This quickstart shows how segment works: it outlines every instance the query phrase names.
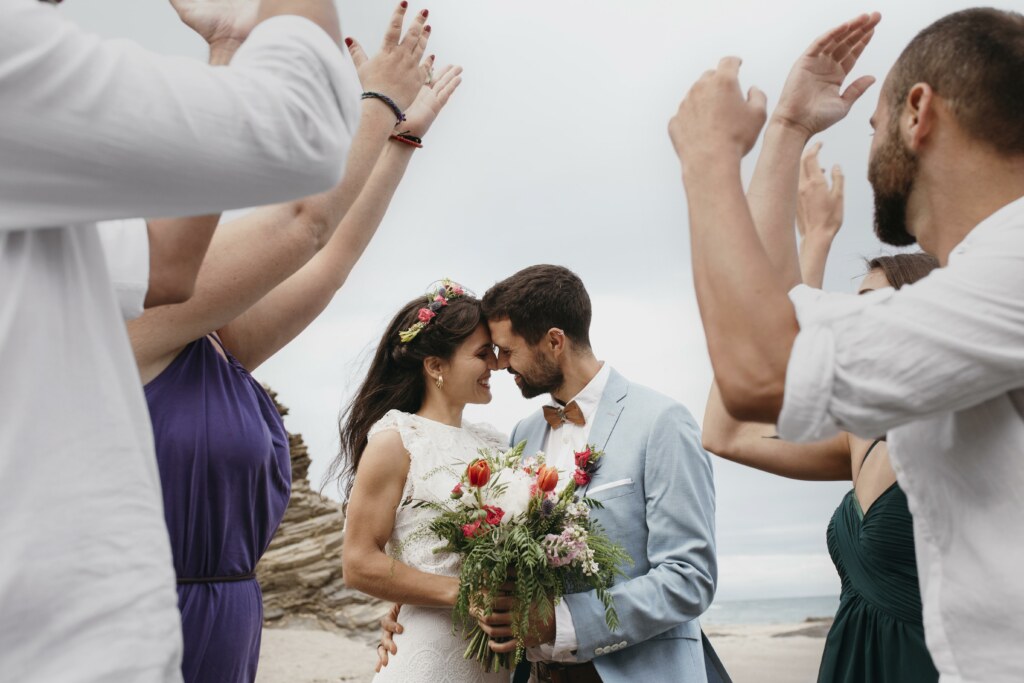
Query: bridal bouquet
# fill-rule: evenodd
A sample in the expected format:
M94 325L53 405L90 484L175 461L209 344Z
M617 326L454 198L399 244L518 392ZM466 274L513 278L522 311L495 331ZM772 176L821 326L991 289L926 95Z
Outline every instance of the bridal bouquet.
M524 442L503 453L480 449L478 458L469 463L451 492L451 499L445 504L418 502L441 512L429 525L429 530L446 543L435 552L454 552L461 556L460 590L454 611L455 620L462 623L469 642L464 657L477 659L488 672L496 672L520 662L524 651L521 644L530 631L530 605L536 606L536 616L545 621L552 617L550 597L557 602L565 593L593 589L604 603L606 623L613 630L619 625L609 589L624 563L633 562L621 547L612 543L590 516L590 510L601 506L598 501L577 495L577 487L588 483L603 453L590 446L577 454L574 474L563 473L545 464L543 452L523 459ZM512 614L512 630L520 646L513 654L495 653L488 647L488 637L470 616L471 607L484 614L492 613L494 600L510 577L514 577L516 608ZM560 476L572 477L559 493L554 493Z

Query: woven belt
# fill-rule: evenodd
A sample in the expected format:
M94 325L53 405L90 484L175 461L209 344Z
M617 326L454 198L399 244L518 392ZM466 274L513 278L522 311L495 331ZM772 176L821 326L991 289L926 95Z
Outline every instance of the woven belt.
M177 577L177 585L203 584L212 583L226 583L256 580L256 573L247 573L249 574L240 575L217 577Z

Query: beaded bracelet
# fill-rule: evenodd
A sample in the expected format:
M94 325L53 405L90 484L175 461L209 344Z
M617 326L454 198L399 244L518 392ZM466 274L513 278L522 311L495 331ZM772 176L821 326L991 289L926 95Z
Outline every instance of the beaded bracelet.
M423 146L421 138L413 135L408 131L404 131L399 133L393 133L389 138L417 148L422 148Z
M393 112L398 122L406 121L406 117L398 105L392 99L385 95L377 92L368 91L361 94L361 100L372 99L378 99L388 106Z

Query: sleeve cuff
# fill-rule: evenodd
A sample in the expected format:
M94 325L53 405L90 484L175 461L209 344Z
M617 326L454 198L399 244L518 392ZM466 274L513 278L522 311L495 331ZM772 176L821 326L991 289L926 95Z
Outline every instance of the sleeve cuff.
M335 97L350 140L354 136L360 120L361 108L360 94L362 89L354 64L348 52L340 48L322 28L307 18L295 15L280 15L268 19L257 25L237 52L232 62L233 67L244 63L253 52L257 53L262 46L275 45L285 42L295 41L306 46L321 64Z
M150 263L148 229L145 219L131 219L101 222L97 226L110 280L116 296L124 320L132 320L142 315L149 285Z
M563 599L555 607L556 636L553 642L543 644L527 649L527 660L534 661L573 663L578 661L574 653L577 648L577 639L571 612Z

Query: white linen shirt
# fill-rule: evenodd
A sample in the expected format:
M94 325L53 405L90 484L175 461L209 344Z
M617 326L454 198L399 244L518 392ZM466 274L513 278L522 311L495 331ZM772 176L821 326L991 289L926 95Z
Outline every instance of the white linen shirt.
M358 83L353 66L320 28L300 17L277 17L259 25L228 67L213 68L190 60L155 56L126 41L99 41L62 19L57 9L34 0L0 0L0 435L0 680L22 683L139 683L180 681L181 634L176 592L149 419L140 382L93 220L148 215L191 215L294 198L325 190L337 181L358 115Z
M559 470L559 483L556 490L562 490L575 473L575 452L585 450L592 424L611 373L611 367L603 362L601 369L589 383L570 401L575 401L584 416L585 424L580 426L567 421L559 429L549 429L544 446L546 463ZM577 662L574 652L577 648L577 640L571 612L565 602L561 601L555 607L556 638L552 643L546 643L529 649L527 658L533 661ZM561 406L552 399L547 405L555 407Z
M142 315L149 286L150 260L150 249L148 227L145 219L126 219L128 220L105 221L97 224L101 245L110 278L124 321L134 320Z
M1024 395L1024 198L1019 198L984 220L953 250L947 266L900 290L885 289L863 296L826 294L801 286L791 292L801 329L788 362L784 405L777 425L783 439L814 441L844 429L866 438L887 434L890 457L913 514L916 554L922 594L926 642L943 681L1016 682L1024 680Z

